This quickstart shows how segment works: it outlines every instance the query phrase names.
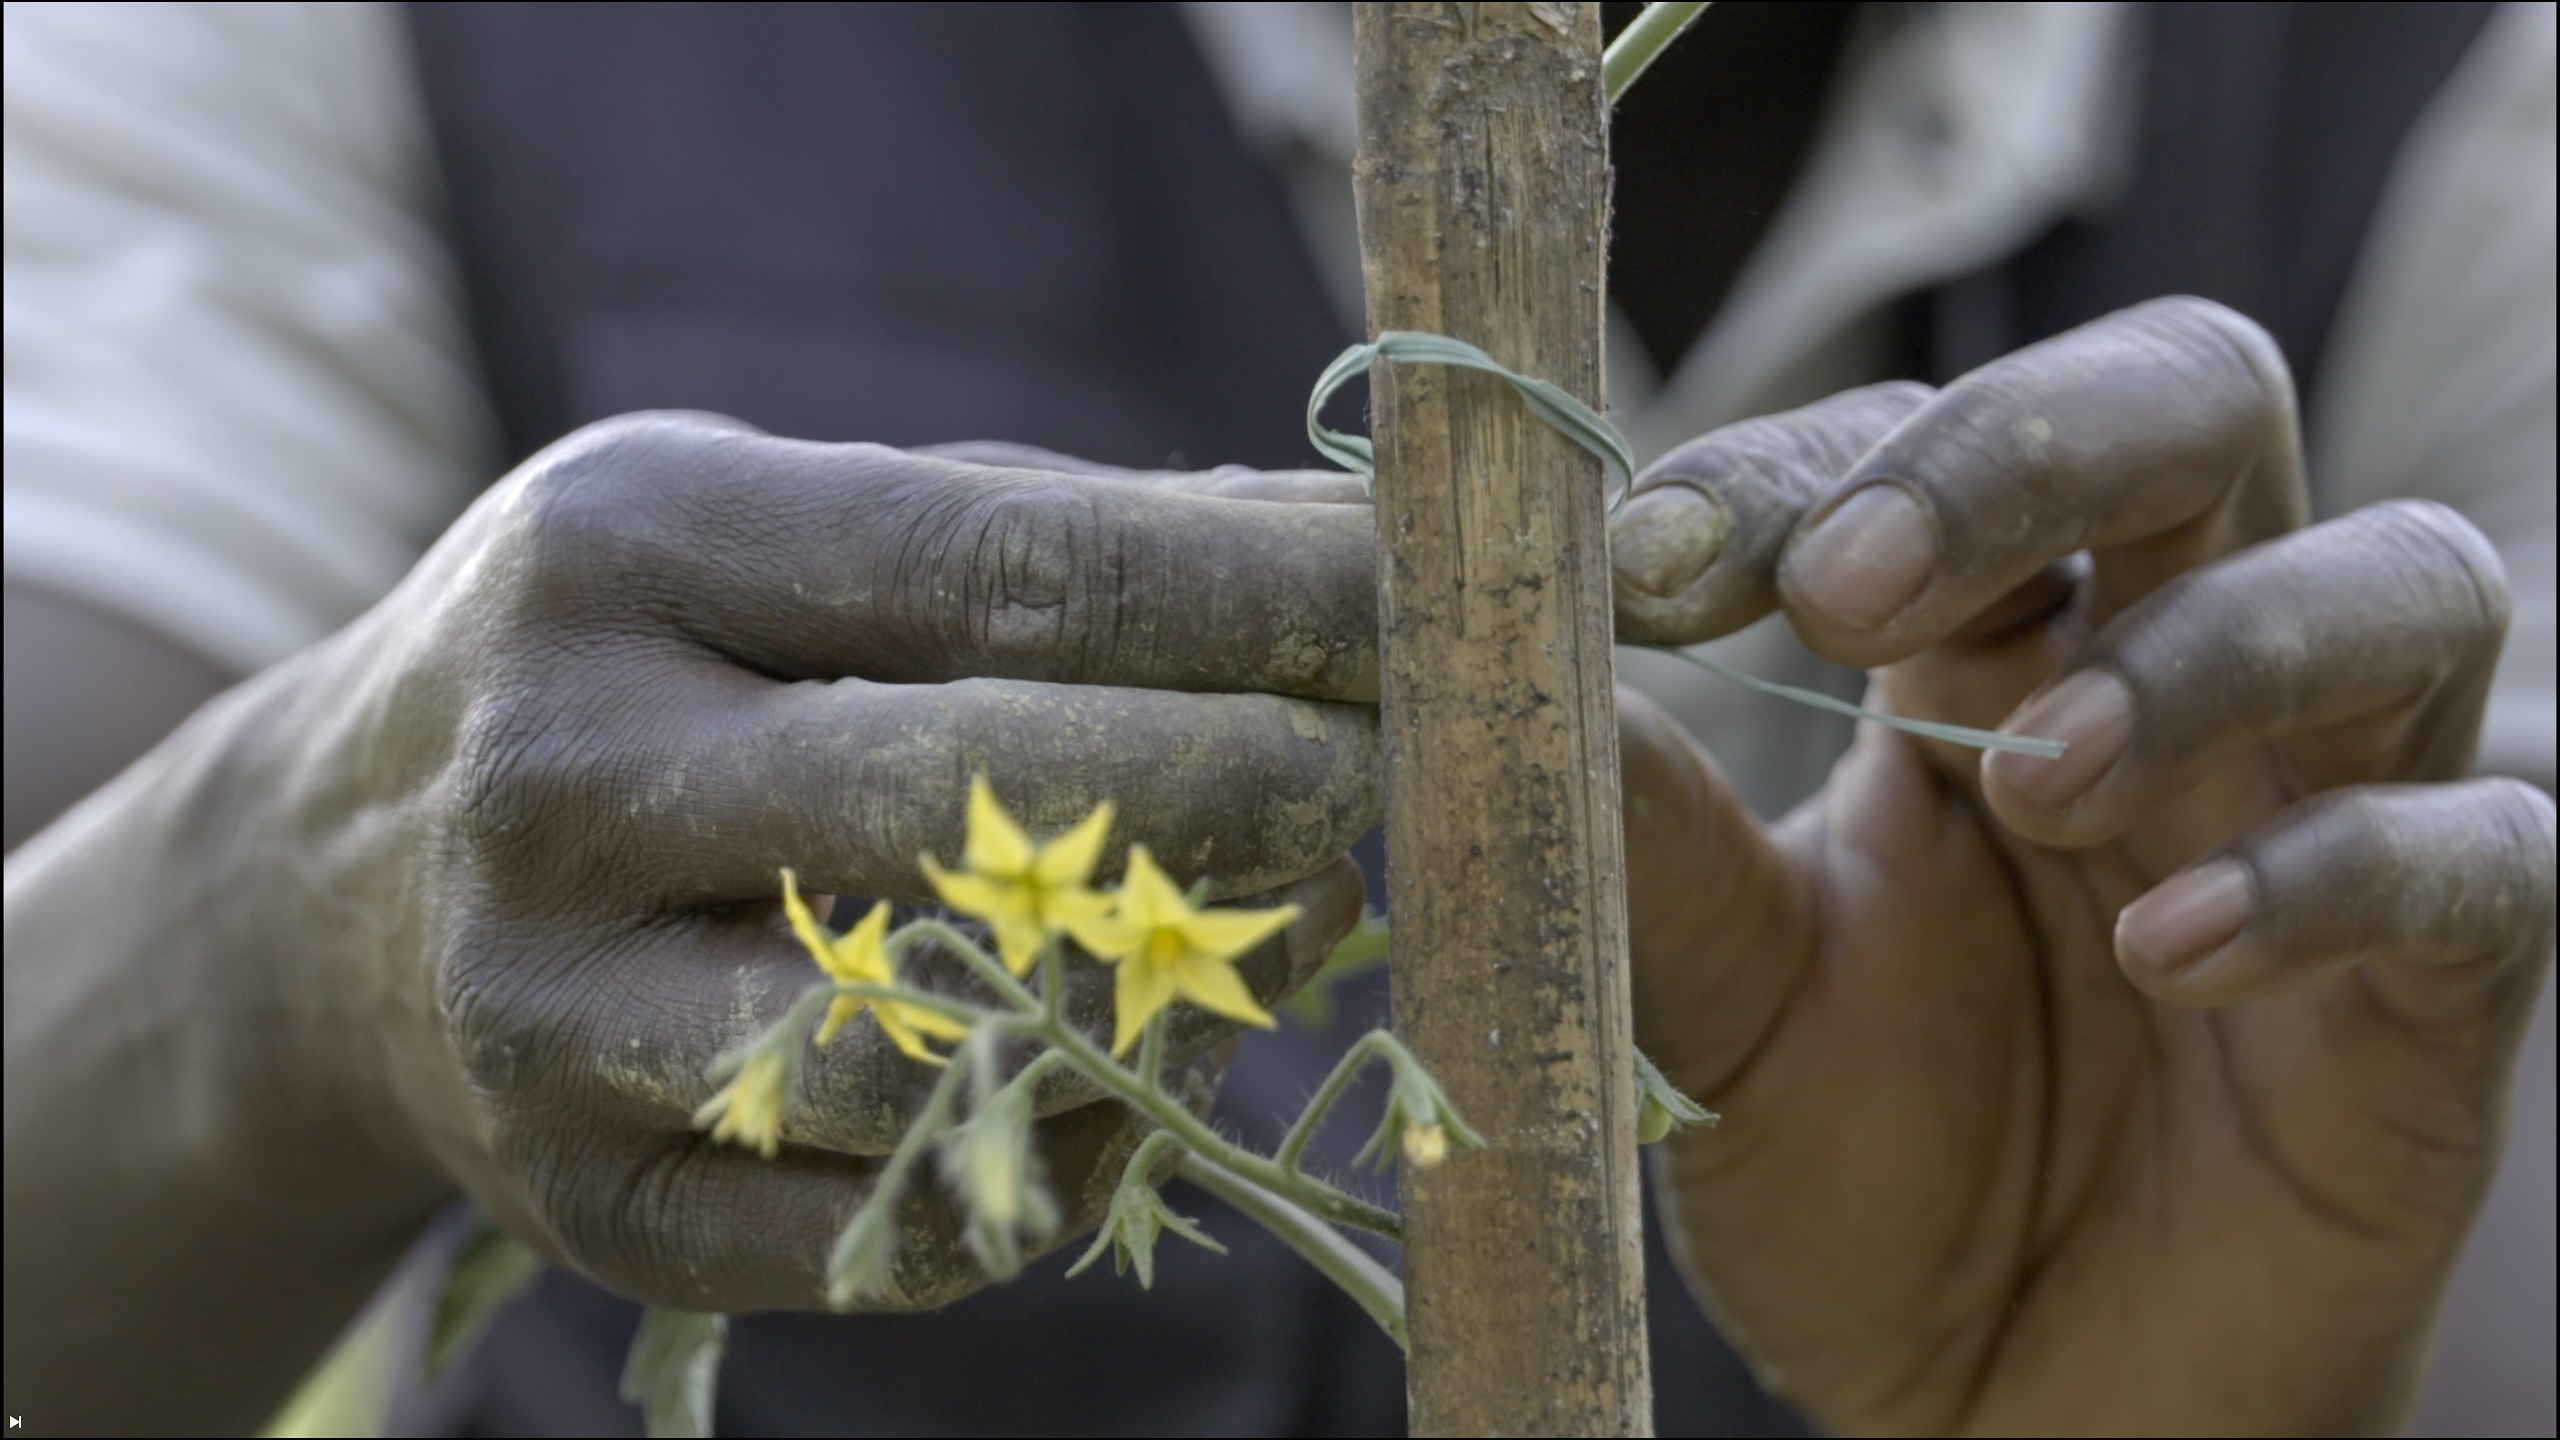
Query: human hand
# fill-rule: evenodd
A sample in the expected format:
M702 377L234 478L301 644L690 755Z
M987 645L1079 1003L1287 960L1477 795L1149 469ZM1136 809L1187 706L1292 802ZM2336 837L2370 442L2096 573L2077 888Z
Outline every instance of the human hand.
M1622 695L1638 1043L1724 1123L1671 1141L1657 1171L1676 1252L1768 1380L1824 1426L1855 1431L2377 1430L2399 1423L2419 1380L2436 1302L2498 1157L2511 1064L2553 947L2554 825L2550 798L2513 780L2465 780L2508 605L2492 548L2450 510L2395 502L2308 528L2290 379L2264 332L2218 305L2179 299L2136 307L1992 364L1940 392L1886 385L1707 436L1653 466L1615 528L1621 637L1676 644L1714 638L1780 608L1816 652L1871 671L1873 707L2070 742L2061 760L1982 754L1867 726L1815 801L1764 829L1661 710Z
M518 1235L604 1283L652 1302L733 1311L823 1304L823 1256L936 1073L902 1056L866 1017L816 1053L777 1159L713 1143L692 1125L714 1056L775 1018L815 975L779 917L777 870L788 864L817 892L929 902L918 855L957 860L968 777L983 770L1034 832L1063 829L1106 798L1119 806L1112 855L1142 840L1183 878L1302 905L1304 917L1242 966L1265 1000L1295 987L1358 916L1361 884L1341 853L1375 818L1375 716L1373 598L1366 513L1199 497L1223 476L1098 478L777 439L697 416L639 416L588 429L531 459L462 520L390 599L276 689L265 724L292 749L288 809L250 828L331 903L270 918L300 940L293 988L326 999L344 1039L315 1068L386 1098L370 1125L407 1140ZM1103 1208L1141 1123L1062 1079L1044 1091L1042 1149L1071 1234ZM914 1201L893 1284L903 1305L937 1306L981 1284L945 1196L933 1188ZM1232 1028L1185 1006L1168 1053L1199 1056ZM1109 974L1086 967L1070 1004L1108 1035ZM962 993L967 972L926 955L909 973Z

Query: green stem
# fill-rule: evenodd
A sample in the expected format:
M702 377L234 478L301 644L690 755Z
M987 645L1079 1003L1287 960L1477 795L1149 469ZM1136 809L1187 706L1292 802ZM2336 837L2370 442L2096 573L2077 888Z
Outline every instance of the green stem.
M1182 1144L1176 1137L1161 1129L1150 1134L1132 1155L1124 1167L1121 1183L1122 1188L1134 1183L1150 1183L1157 1158L1164 1150Z
M804 1004L813 996L823 999L839 995L864 1000L891 1001L934 1011L974 1027L999 1017L999 1013L967 1002L899 985L883 985L866 982L844 982L824 981L802 998Z
M919 918L900 928L887 942L901 954L918 939L932 939L963 960L1011 1006L1024 1013L1039 1014L1041 1003L993 957L957 928L934 918Z
M1320 1126L1322 1120L1361 1067L1372 1056L1381 1052L1380 1042L1388 1037L1385 1031L1373 1030L1347 1050L1303 1109L1272 1157L1273 1162L1290 1175L1299 1174L1299 1157Z
M1040 1051L1006 1084L1005 1089L1022 1089L1027 1091L1052 1071L1071 1063L1067 1057L1053 1048Z
M1138 1072L1140 1081L1151 1090L1161 1091L1165 1035L1165 1029L1169 1011L1160 1010L1149 1021L1143 1031Z
M1404 1289L1399 1280L1348 1239L1299 1206L1195 1152L1184 1155L1177 1172L1249 1217L1293 1248L1353 1298L1404 1351L1410 1348L1405 1323Z
M877 1206L895 1207L901 1203L912 1169L941 1130L945 1128L967 1066L954 1065L947 1067L883 1167L869 1196L840 1235L829 1260L830 1299L841 1305L851 1299L834 1295L836 1274L845 1268L843 1251L846 1242L863 1222L863 1215Z
M795 999L781 1018L753 1039L738 1047L714 1067L714 1074L727 1067L726 1061L732 1057L742 1059L747 1052L760 1047L774 1037L790 1031L795 1052L806 1043L818 1016L832 995L832 984L822 982Z
M1697 3L1650 3L1604 52L1603 74L1606 98L1614 106L1668 45L1690 26L1708 6L1701 0Z
M1395 1214L1307 1175L1285 1171L1269 1159L1232 1144L1173 1097L1147 1086L1075 1029L1060 1024L1042 1032L1055 1048L1066 1053L1079 1071L1172 1134L1190 1150L1230 1172L1286 1198L1328 1221L1400 1239L1400 1221Z

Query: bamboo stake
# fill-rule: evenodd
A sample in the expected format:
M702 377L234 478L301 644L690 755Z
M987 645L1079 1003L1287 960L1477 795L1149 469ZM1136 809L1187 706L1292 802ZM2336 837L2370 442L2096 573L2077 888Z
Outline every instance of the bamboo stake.
M1435 1168L1404 1166L1411 1423L1415 1434L1651 1434L1652 1409L1645 1337L1604 481L1596 461L1538 421L1498 378L1438 366L1382 364L1373 371L1389 861L1397 1027L1492 1146ZM1609 179L1597 5L1398 3L1355 6L1361 136L1356 185L1371 327L1438 332L1480 345L1503 363L1600 403Z

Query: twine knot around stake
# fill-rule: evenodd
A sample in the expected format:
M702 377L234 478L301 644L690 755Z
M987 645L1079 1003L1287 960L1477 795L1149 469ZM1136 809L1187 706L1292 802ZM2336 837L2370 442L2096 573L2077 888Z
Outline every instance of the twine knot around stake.
M1336 431L1321 424L1320 410L1350 380L1367 372L1380 360L1439 364L1491 373L1511 385L1534 415L1601 460L1619 488L1611 513L1624 504L1636 470L1631 446L1612 424L1573 395L1552 383L1509 370L1477 346L1429 332L1385 331L1374 341L1350 346L1321 372L1309 399L1306 418L1310 441L1318 451L1343 468L1362 476L1374 495L1375 473L1374 443L1369 437Z
M1375 497L1375 450L1370 437L1332 430L1320 422L1321 409L1341 387L1382 360L1447 365L1490 373L1511 384L1531 413L1601 460L1618 487L1609 512L1616 517L1632 493L1635 465L1631 445L1607 419L1554 383L1513 372L1475 346L1448 336L1416 331L1384 331L1375 341L1352 345L1324 369L1311 392L1306 414L1309 439L1318 451L1343 468L1361 476ZM2067 749L2066 742L1886 714L1818 692L1763 679L1675 646L1641 646L1672 656L1724 679L1794 703L1872 721L1907 733L1978 749L2022 754L2048 759L2059 758Z

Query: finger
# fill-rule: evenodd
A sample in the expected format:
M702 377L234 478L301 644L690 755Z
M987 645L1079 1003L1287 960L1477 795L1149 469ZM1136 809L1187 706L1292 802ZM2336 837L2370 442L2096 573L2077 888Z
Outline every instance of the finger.
M874 446L802 443L643 416L606 423L548 451L517 494L527 549L571 624L663 625L750 669L787 678L859 677L910 684L980 675L1192 691L1261 691L1374 702L1377 678L1372 519L1361 507L1254 504L1086 474L992 468Z
M1230 465L1210 471L1167 476L1164 487L1202 496L1294 504L1313 504L1367 507L1372 501L1367 487L1359 476L1339 471L1315 470L1264 471Z
M919 447L912 452L983 466L1105 477L1150 487L1225 498L1266 500L1287 503L1368 504L1369 492L1359 476L1336 470L1261 470L1239 465L1218 466L1205 471L1139 470L1102 464L1037 447L1002 441L965 441Z
M633 712L621 730L530 743L480 817L548 865L512 867L491 882L536 903L564 865L684 906L771 898L780 867L796 867L812 891L927 903L935 898L917 863L928 852L954 864L962 852L969 777L984 772L1011 813L1036 837L1063 833L1107 800L1117 807L1103 870L1114 872L1128 844L1143 841L1171 871L1208 880L1219 897L1263 891L1322 868L1378 822L1382 780L1374 710L1265 695L1207 695L991 680L893 687L859 680L781 685L741 677L655 711Z
M2222 306L2181 296L2126 309L1992 363L1949 385L1871 449L1791 538L1779 563L1778 588L1796 629L1815 650L1842 663L1868 667L1899 660L1953 633L2059 558L2090 549L2098 613L2105 616L2193 565L2300 525L2307 511L2290 378L2276 345L2258 326Z
M1713 1096L1758 1049L1757 1040L1773 1025L1811 950L1812 904L1801 878L1705 753L1667 713L1639 693L1621 686L1619 700L1630 938L1637 1044L1675 1083L1696 1096Z
M2488 779L2449 785L2359 787L2328 792L2282 811L2225 853L2174 876L2120 912L2115 934L2118 959L2134 985L2163 1000L2195 1006L2224 1006L2288 990L2353 967L2373 964L2387 989L2414 1014L2458 1015L2498 978L2541 963L2552 951L2555 896L2554 812L2551 797L2516 780Z
M2451 779L2466 772L2508 619L2507 587L2494 547L2458 514L2427 502L2399 502L2370 508L2249 550L2168 584L2102 628L2072 669L2026 702L2004 727L2011 733L2063 740L2070 746L2057 760L1999 752L1982 759L1985 795L2004 824L2041 844L2084 845L2113 837L2249 746L2284 740L2299 784L2313 787L2372 779Z
M999 440L970 440L911 447L908 453L939 458L989 468L1006 468L1127 479L1146 473L1028 444Z
M480 971L489 981L473 988L466 1065L504 1115L530 1118L537 1128L569 1115L601 1134L687 1135L719 1084L709 1077L716 1060L760 1035L825 978L770 904L736 915L699 917L659 927L554 973L520 953ZM942 1072L899 1051L867 1009L842 1027L826 1046L804 1050L801 1098L788 1113L781 1134L789 1145L850 1155L879 1155L893 1148ZM1362 892L1357 866L1339 860L1310 876L1252 899L1247 909L1295 904L1300 917L1236 963L1257 1001L1273 1005L1305 983L1359 916ZM928 949L901 962L902 983L993 1009L1003 1003L957 958ZM1069 965L1069 1018L1089 1034L1106 1041L1112 1032L1110 969L1076 956ZM1181 1004L1167 1026L1168 1059L1183 1063L1236 1034L1238 1026ZM1058 1078L1035 1097L1040 1115L1060 1113L1097 1098L1081 1080ZM1027 1049L1008 1058L1015 1066L1031 1057Z
M1656 644L1693 644L1739 630L1777 608L1776 567L1782 546L1804 513L1820 502L1864 452L1927 399L1930 390L1911 382L1893 382L1843 393L1799 410L1730 425L1678 447L1644 471L1610 528L1617 628L1621 639Z
M572 1182L541 1211L546 1249L608 1286L649 1302L724 1313L825 1308L825 1259L842 1229L877 1182L881 1161L787 1147L771 1160L694 1135L639 1142L605 1142L577 1159ZM1045 1177L1063 1220L1056 1232L1025 1247L1034 1256L1090 1228L1105 1211L1130 1154L1156 1126L1115 1103L1105 1102L1041 1122L1033 1132ZM987 1280L961 1242L966 1216L926 1163L918 1169L902 1204L888 1297L873 1309L935 1309L981 1288ZM520 1160L546 1171L560 1158L546 1139Z

